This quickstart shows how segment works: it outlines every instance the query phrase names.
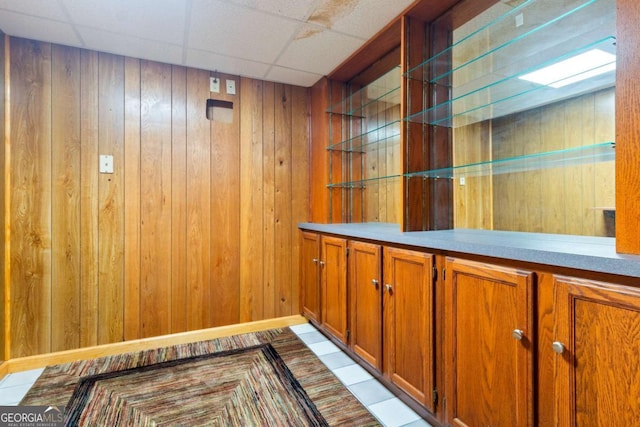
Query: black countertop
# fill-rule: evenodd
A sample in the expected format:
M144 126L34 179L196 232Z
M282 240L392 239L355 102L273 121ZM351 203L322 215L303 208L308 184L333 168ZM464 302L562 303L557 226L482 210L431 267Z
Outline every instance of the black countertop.
M300 223L300 229L356 238L378 241L384 243L407 245L420 248L485 256L588 271L640 278L640 256L619 254L615 252L615 238L536 233L464 229L458 229L437 231L401 232L398 224L375 223L322 224L310 223Z

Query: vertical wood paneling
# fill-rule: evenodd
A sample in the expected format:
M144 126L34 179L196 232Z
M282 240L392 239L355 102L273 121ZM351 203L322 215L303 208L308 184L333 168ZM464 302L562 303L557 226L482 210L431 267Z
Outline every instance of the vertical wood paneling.
M275 283L276 277L275 267L276 261L273 255L275 250L275 218L275 112L276 98L275 94L276 86L274 82L265 82L263 86L263 189L264 196L263 203L264 228L263 233L263 253L264 263L262 292L263 298L262 317L267 318L275 317L276 295ZM260 284L254 283L254 293L260 292ZM259 307L255 312L260 312Z
M262 142L263 122L262 111L264 82L243 78L241 82L242 90L240 96L240 135L240 149L241 179L240 196L241 200L240 215L240 257L243 262L240 274L240 322L263 318L262 304L263 298L262 291L254 292L255 283L262 283L264 260L262 255L263 247L263 203L264 197L263 190L264 186L263 175L263 147Z
M171 279L172 287L171 299L172 309L172 322L171 329L172 333L182 332L187 330L188 307L186 274L187 270L187 218L186 214L187 174L187 160L186 97L187 71L185 67L173 66L172 71L172 172L172 216L171 225L172 265L171 269L172 273Z
M239 141L240 129L239 105L237 101L238 95L215 94L215 99L221 99L233 102L233 121L229 123L214 116L211 126L211 172L211 217L212 270L211 291L211 315L210 326L233 324L239 322L240 290L240 196L240 145L229 141ZM236 79L236 94L242 93L241 82L233 76L220 76L225 79Z
M140 186L141 199L140 208L141 231L140 252L141 271L140 284L140 296L141 334L143 338L171 333L171 235L171 169L172 165L171 134L171 66L154 62L141 61L141 100L140 169L141 173Z
M10 326L13 357L239 322L291 314L299 310L299 248L297 223L309 220L310 158L310 91L302 88L225 75L221 78L236 80L238 95L209 93L209 72L36 42L14 39L11 71L19 76L11 84L17 101L10 104L15 119L9 129L16 146L14 159L8 159L12 190L3 220L12 222L11 299L12 320ZM207 121L204 102L209 97L234 101L233 122ZM99 174L99 154L114 155L114 174Z
M327 181L329 160L328 162L329 153L326 148L329 137L328 129L329 129L328 115L326 111L330 106L330 85L328 79L323 78L314 85L311 90L311 104L310 109L315 125L311 127L310 192L310 202L313 207L310 220L313 222L324 223L329 222L329 191L326 187Z
M291 198L293 218L290 225L292 238L292 302L291 313L299 313L301 309L300 305L300 288L301 278L300 263L296 261L300 259L301 243L300 239L296 238L299 232L297 223L309 221L311 216L309 200L310 154L309 144L310 118L309 90L299 87L292 87L292 155L290 179L292 183Z
M92 346L98 344L98 277L99 273L98 252L98 219L99 215L98 196L98 126L98 53L89 51L81 50L81 97L80 101L81 123L81 146L80 161L81 187L80 214L81 244L82 248L80 274L81 290L80 299L81 303L80 314L81 321L80 332L80 346Z
M6 360L8 356L7 351L9 347L7 342L8 334L7 327L10 323L8 317L9 313L7 309L9 293L6 287L10 282L10 264L6 258L9 254L10 234L10 217L6 210L7 206L6 199L8 194L10 165L7 163L10 158L10 139L9 134L4 132L10 127L10 118L8 114L9 109L4 107L9 101L9 92L5 86L9 81L9 70L8 48L9 38L0 31L0 148L0 198L0 242L0 260L3 270L0 276L0 323L0 360Z
M47 106L51 103L51 46L20 39L13 39L11 45L11 126L12 149L11 154L11 204L10 208L11 222L11 297L12 309L10 338L12 343L11 356L17 357L51 351L51 117L50 108L40 108L41 104Z
M99 205L98 222L99 237L98 260L99 271L98 302L98 344L122 341L123 334L124 285L123 281L124 271L123 259L124 251L124 102L124 61L123 57L100 53L98 58L99 66L99 100L98 104L99 126L99 153L113 155L114 167L114 174L100 174L98 192Z
M52 197L51 201L52 215L52 288L51 351L59 351L79 347L80 313L80 259L81 255L80 236L80 117L80 50L54 45L52 49L52 125L51 132L52 154Z
M198 70L188 69L187 74L187 181L187 245L189 249L189 255L187 259L187 299L188 309L187 326L188 330L204 328L208 326L210 319L209 309L211 275L210 262L211 258L210 249L211 243L207 236L211 235L210 226L211 222L210 207L211 165L210 124L205 115L205 103L209 96L209 73Z
M140 137L141 113L140 60L125 57L125 148L125 199L124 248L125 252L124 263L124 284L125 288L124 313L124 340L141 338L140 288L141 272L140 242L141 238L141 190L140 186L141 180L141 145Z
M291 87L287 85L277 84L275 90L274 116L275 120L275 152L274 165L275 173L274 210L275 214L274 219L275 238L274 251L272 256L275 261L274 279L275 291L275 317L280 317L291 313L292 305L292 255L293 235L297 237L297 233L293 234L289 225L292 223L292 187L291 178L293 174L292 163L292 100Z

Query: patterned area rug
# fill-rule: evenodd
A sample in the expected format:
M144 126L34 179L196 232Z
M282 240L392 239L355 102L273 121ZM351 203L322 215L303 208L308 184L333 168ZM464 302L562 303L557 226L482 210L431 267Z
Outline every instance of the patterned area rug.
M125 425L148 426L152 425L269 426L331 426L335 425L362 426L380 425L371 415L298 338L290 329L284 328L206 341L47 367L20 405L58 405L66 407L65 416L67 425Z

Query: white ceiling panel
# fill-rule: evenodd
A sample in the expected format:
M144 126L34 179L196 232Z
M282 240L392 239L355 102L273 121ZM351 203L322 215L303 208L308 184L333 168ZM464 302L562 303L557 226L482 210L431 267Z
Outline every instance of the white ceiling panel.
M82 46L81 41L74 30L73 26L68 23L16 13L2 11L0 14L0 29L7 34L15 36L73 46Z
M323 75L330 73L373 35L397 17L414 0L0 0L0 30L9 35L191 67L298 85L311 86Z
M239 75L252 78L263 79L271 65L248 60L220 55L210 52L193 49L189 49L187 53L187 63L191 66L197 68L205 69L213 71L218 71L222 73Z
M327 74L348 57L353 52L367 41L338 33L328 30L321 30L316 27L307 24L297 35L278 60L276 64L287 68L298 69L323 75ZM332 63L325 60L329 57L333 58Z
M311 86L321 78L322 78L322 74L309 73L302 71L276 66L272 66L268 73L264 76L264 80L280 82L288 82L289 84L306 87Z
M322 0L229 0L233 3L249 8L254 9L275 15L279 15L304 22L321 1Z
M57 1L47 0L30 0L26 1L6 0L0 0L0 9L3 9L28 15L44 17L47 18L61 21L65 21L67 17L63 9Z
M351 9L340 13L336 13L330 17L330 27L332 30L368 39L374 35L382 28L391 21L388 16L396 16L414 2L411 0L376 0L356 1L344 2L353 5ZM314 22L314 15L312 15L309 21Z
M184 35L185 17L185 2L172 0L111 0L107 1L101 0L61 0L65 6L74 24L147 39L182 45Z
M271 17L267 19L265 14L260 12L228 3L211 0L195 0L193 5L189 37L189 44L191 48L205 50L224 55L254 60L267 63L273 62L301 23L295 21L278 17Z
M174 45L152 40L146 40L130 36L92 28L78 27L78 30L86 44L90 46L95 50L143 59L152 60L173 64L178 64L182 63L183 49L181 45ZM117 50L113 49L114 46L120 46Z

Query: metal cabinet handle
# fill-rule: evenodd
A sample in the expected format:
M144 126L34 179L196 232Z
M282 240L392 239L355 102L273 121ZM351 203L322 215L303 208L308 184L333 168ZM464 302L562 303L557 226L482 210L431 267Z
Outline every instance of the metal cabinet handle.
M519 341L521 341L524 337L524 331L523 331L519 329L514 329L512 332L512 334L513 338Z
M312 261L315 265L316 264L318 263L318 259L317 258L313 258Z
M387 292L392 293L393 289L392 285L390 284L386 284L385 287L387 291Z
M552 348L554 352L558 354L562 354L564 352L565 348L564 344L558 341L556 341L552 343Z
M377 288L377 287L379 283L380 282L376 279L372 279L372 281L371 281L373 286Z
M325 263L324 261L320 261L319 264L321 267L324 267Z

